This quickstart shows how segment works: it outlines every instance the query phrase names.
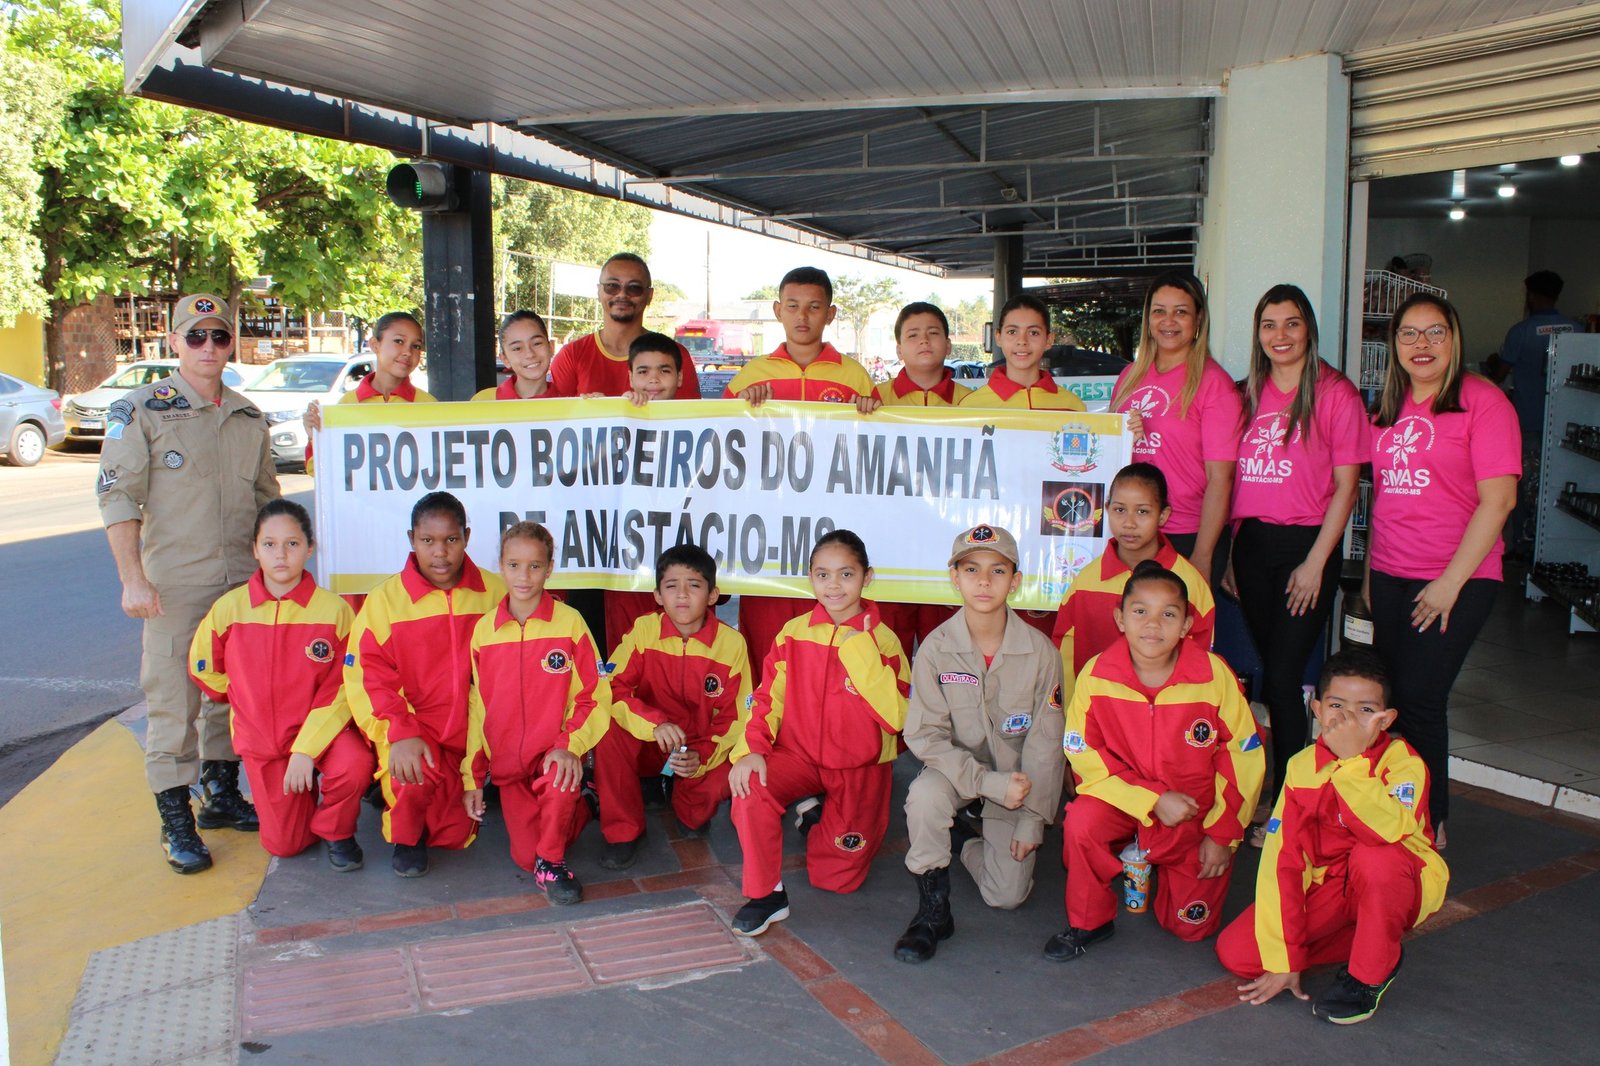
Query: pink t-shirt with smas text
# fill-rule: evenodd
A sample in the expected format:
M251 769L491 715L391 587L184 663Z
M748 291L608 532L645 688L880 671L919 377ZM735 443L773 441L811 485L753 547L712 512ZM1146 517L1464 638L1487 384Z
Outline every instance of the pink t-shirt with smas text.
M1374 429L1372 457L1375 495L1371 544L1371 568L1396 577L1429 580L1439 577L1448 565L1479 502L1477 483L1491 478L1521 474L1521 439L1515 410L1501 391L1477 375L1465 375L1461 385L1462 413L1432 414L1432 398L1420 405L1407 397L1394 426ZM1502 578L1503 540L1499 538L1471 578Z
M1288 421L1294 393L1281 391L1269 379L1264 383L1256 416L1246 427L1239 444L1232 508L1233 519L1256 518L1273 525L1321 526L1334 490L1334 467L1367 463L1371 450L1370 424L1357 389L1343 374L1324 362L1320 366L1309 438Z
M1128 398L1115 408L1118 413L1137 409L1144 418L1145 437L1133 446L1132 460L1152 462L1167 478L1171 516L1162 531L1168 535L1198 532L1206 482L1205 461L1234 463L1238 453L1238 438L1242 409L1237 387L1220 365L1208 357L1197 393L1183 417L1178 417L1187 368L1182 364L1162 374L1153 368ZM1119 376L1117 388L1133 369L1129 367Z

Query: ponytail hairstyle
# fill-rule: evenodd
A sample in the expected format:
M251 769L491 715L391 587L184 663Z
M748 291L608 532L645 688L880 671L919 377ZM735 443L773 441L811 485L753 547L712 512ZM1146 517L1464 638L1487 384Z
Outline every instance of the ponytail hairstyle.
M1185 382L1180 394L1178 417L1184 418L1199 389L1206 363L1209 358L1209 316L1204 289L1196 276L1187 271L1170 271L1157 276L1151 283L1144 297L1140 342L1133 365L1113 395L1109 407L1113 412L1135 392L1155 365L1156 347L1150 324L1150 310L1156 293L1165 288L1177 289L1189 296L1195 307L1195 336L1185 362L1186 367Z
M1464 340L1459 316L1453 305L1445 298L1431 293L1417 292L1401 303L1392 316L1387 328L1388 362L1384 384L1375 405L1374 424L1379 428L1388 428L1396 422L1409 394L1410 380L1398 357L1398 333L1402 319L1408 311L1417 306L1432 306L1442 314L1450 331L1449 363L1440 388L1433 398L1432 409L1433 414L1458 413L1464 410L1460 400L1461 384L1464 373L1463 364Z
M1259 300L1253 315L1252 353L1245 392L1245 427L1256 417L1263 388L1271 378L1272 363L1261 342L1260 333L1262 319L1267 306L1284 303L1294 304L1298 316L1305 322L1307 338L1306 358L1289 407L1286 440L1298 429L1303 439L1309 441L1312 431L1317 382L1321 372L1317 321L1309 300L1300 287L1290 284L1279 284L1270 288Z

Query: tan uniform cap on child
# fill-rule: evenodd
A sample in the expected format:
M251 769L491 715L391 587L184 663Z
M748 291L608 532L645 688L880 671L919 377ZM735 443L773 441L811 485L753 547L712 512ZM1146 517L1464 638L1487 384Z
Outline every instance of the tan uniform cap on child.
M992 551L1004 557L1016 567L1020 565L1019 551L1014 537L1004 528L987 524L980 524L958 535L953 542L949 566L954 567L965 557L980 551Z
M185 334L202 320L210 318L219 319L232 328L233 316L229 305L219 297L209 294L195 294L181 297L174 307L172 322L172 333Z

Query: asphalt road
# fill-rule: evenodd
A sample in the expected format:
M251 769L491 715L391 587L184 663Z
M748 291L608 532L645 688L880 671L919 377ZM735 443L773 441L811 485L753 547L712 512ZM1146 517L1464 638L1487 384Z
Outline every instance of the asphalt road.
M35 468L0 467L0 680L0 803L10 798L88 730L143 699L137 682L141 626L120 611L120 588L99 519L94 490L98 458L96 450L52 452ZM309 504L310 478L297 474L281 475L284 491Z

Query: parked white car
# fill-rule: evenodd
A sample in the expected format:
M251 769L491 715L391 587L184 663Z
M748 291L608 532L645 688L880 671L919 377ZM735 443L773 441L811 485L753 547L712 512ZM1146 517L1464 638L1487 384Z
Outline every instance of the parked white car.
M373 357L369 353L351 357L332 355L313 355L288 357L271 362L242 392L262 410L269 427L275 462L280 466L295 466L304 464L307 435L303 420L306 407L314 401L325 407L338 402L343 395L353 389L373 368Z
M131 390L167 377L177 369L177 359L141 360L120 368L94 389L66 398L61 405L68 441L100 441L104 438L106 413L109 405ZM250 369L230 364L223 369L223 384L238 391L243 387L245 378L241 371Z

